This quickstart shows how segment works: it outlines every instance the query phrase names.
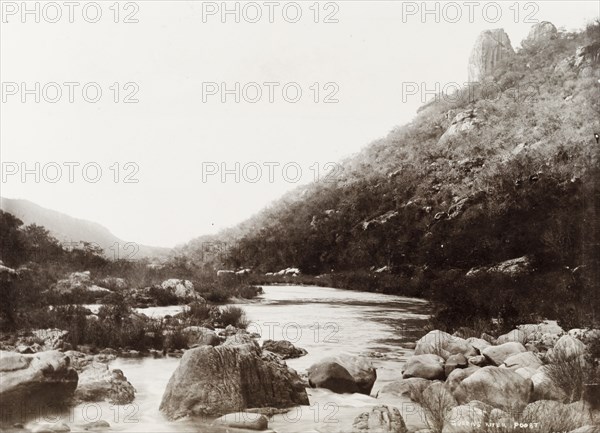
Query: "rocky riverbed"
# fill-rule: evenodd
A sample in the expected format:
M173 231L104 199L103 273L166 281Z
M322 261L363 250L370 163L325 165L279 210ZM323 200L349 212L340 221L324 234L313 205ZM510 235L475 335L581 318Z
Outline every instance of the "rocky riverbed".
M246 306L252 322L248 329L212 330L200 327L188 330L194 337L182 355L121 353L106 349L102 354L65 349L61 343L61 330L38 331L36 346L19 346L21 353L4 351L0 353L2 430L20 432L103 431L222 431L232 429L290 432L320 431L335 432L417 432L421 433L549 431L595 432L599 417L592 405L594 386L570 387L555 380L557 367L587 369L587 345L598 336L599 331L577 329L566 331L553 322L524 325L504 335L452 335L436 330L426 333L423 329L426 304L406 298L315 288L265 287L265 298ZM315 338L314 322L324 317L338 325L337 331ZM292 316L302 335L278 334L287 323L280 319ZM280 324L266 331L269 320Z

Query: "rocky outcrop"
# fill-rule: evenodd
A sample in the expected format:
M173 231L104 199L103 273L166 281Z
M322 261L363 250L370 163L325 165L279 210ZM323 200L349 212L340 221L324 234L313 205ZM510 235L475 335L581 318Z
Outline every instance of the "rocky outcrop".
M509 38L503 29L485 30L479 36L475 43L470 55L468 67L468 78L469 82L477 82L482 81L496 70L499 64L514 55L514 51Z
M188 336L188 347L192 347L196 345L202 346L203 345L217 346L221 343L221 339L217 336L216 332L212 330L205 327L197 326L190 326L183 329L182 332Z
M435 382L423 391L420 401L427 402L427 407L434 407L443 414L447 414L450 410L452 408L458 405L456 400L444 383L440 382Z
M271 340L265 340L262 345L263 350L267 350L281 356L283 360L284 359L297 358L306 355L307 351L304 349L296 347L293 344L286 340L281 340L277 341Z
M517 342L523 344L527 341L525 333L521 330L515 329L505 334L501 335L497 338L496 344L499 345L510 342Z
M344 372L334 365L335 363L348 372L354 383L356 391L343 391L346 392L358 392L364 394L369 395L377 377L375 369L372 364L367 358L344 353L332 357L328 357L323 359L309 368L309 383L322 383L326 377L328 383L340 381L340 384L346 381ZM345 389L353 389L351 385L347 384L342 387ZM336 391L328 386L320 386L314 385L318 387L324 387ZM338 377L338 379L332 381L333 377ZM328 376L335 372L335 376ZM328 365L324 368L322 365Z
M430 354L435 354L447 359L450 355L457 354L461 354L467 357L474 356L478 354L475 348L462 338L454 336L442 331L437 330L433 330L420 339L417 343L415 350L415 355Z
M467 368L469 364L467 359L464 355L460 354L451 355L446 361L444 368L446 378L452 371L458 368L460 369Z
M197 299L201 298L200 296L194 289L193 283L187 280L173 279L169 279L162 282L161 287L162 289L171 291L177 298L184 299Z
M440 138L438 142L439 144L443 144L451 137L463 132L467 132L472 130L479 126L484 122L481 114L477 108L471 108L456 114L449 127Z
M507 357L502 365L503 366L516 371L517 369L524 368L531 368L535 370L542 366L542 362L537 356L530 352L522 352Z
M408 359L403 374L403 378L411 378L416 377L431 380L440 379L444 379L445 375L444 368L444 359L438 355L430 354L425 354L423 355L415 355Z
M564 335L558 340L554 346L553 350L549 351L548 358L551 359L558 357L570 359L582 356L586 351L586 347L584 343L579 340L568 335Z
M473 400L477 400L497 408L509 411L514 410L520 410L524 408L530 400L533 387L532 380L524 378L510 369L488 366L478 370L462 381L453 394L459 403L465 403Z
M215 347L203 346L185 352L178 367L171 377L163 396L160 409L170 420L192 415L221 415L249 408L268 407L283 408L308 404L308 399L304 385L297 373L276 356L267 352L263 353L257 343L227 344Z
M403 418L400 412L397 408L384 405L374 406L370 411L366 411L357 416L354 420L352 427L352 433L367 433L371 432L386 433L407 433L408 431Z
M522 41L521 45L525 48L529 48L538 47L546 44L550 41L558 37L558 31L556 27L550 22L546 21L542 21L542 22L534 24L531 28L527 37Z
M516 342L509 342L496 346L490 346L483 350L482 354L493 364L497 366L501 365L506 359L512 355L523 352L526 352L526 348L520 343Z
M311 387L328 389L337 393L354 393L358 392L358 387L354 379L347 369L346 369L337 362L320 362L308 368L308 382Z
M78 380L77 372L71 367L69 357L58 351L49 351L28 355L19 354L12 352L0 351L0 405L3 413L9 414L16 410L20 410L24 402L31 404L47 404L56 405L64 403L70 399L77 386Z
M483 272L488 273L498 273L512 276L516 276L526 274L530 272L532 268L530 259L526 256L515 258L501 262L489 267L485 267L473 268L467 272L466 276L471 277Z
M433 382L429 380L415 377L416 378L410 378L398 380L387 384L378 392L377 396L378 398L386 396L407 397L415 402L425 389L430 386Z
M73 398L77 402L96 402L107 401L112 404L124 405L133 402L135 397L135 389L120 369L109 370L108 365L93 362L85 368L79 376L79 382Z
M98 291L109 291L93 284L90 271L84 271L82 272L72 272L65 278L57 281L57 283L52 287L55 292L61 294L70 294L75 290Z
M578 47L574 55L567 57L557 64L554 70L555 73L563 74L576 73L581 78L587 78L595 76L600 76L600 71L598 68L598 64L600 61L600 42L596 42L592 44Z

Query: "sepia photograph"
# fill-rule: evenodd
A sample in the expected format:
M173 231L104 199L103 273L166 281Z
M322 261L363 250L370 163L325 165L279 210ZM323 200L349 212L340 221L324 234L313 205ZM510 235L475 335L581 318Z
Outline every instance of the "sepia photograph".
M600 4L599 0L527 1L278 0L274 1L128 0L0 0L0 433L600 433Z

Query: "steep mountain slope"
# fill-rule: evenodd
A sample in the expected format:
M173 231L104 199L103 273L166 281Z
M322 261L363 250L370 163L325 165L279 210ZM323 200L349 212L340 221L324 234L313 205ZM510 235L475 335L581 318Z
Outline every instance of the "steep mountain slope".
M375 269L386 266L394 274L413 277L417 269L469 269L528 254L538 259L538 266L580 266L596 253L593 245L597 236L598 144L594 136L600 129L599 55L600 27L597 22L580 33L559 34L549 22L535 27L519 52L507 49L505 55L493 62L479 61L487 81L472 85L453 95L443 95L422 107L413 122L391 132L387 137L371 144L358 155L343 162L344 172L334 182L313 184L295 191L241 226L209 241L225 240L228 253L224 259L231 265L249 267L265 273L294 265L311 274ZM179 250L192 256L198 252L199 242L192 242Z
M131 243L118 238L105 227L97 223L77 218L49 209L40 206L30 201L17 199L0 198L0 209L10 213L22 220L26 225L33 224L45 227L55 237L61 242L73 245L83 242L89 242L103 249L106 256L110 258L123 258L138 259L144 257L165 257L169 252L168 248L153 247Z

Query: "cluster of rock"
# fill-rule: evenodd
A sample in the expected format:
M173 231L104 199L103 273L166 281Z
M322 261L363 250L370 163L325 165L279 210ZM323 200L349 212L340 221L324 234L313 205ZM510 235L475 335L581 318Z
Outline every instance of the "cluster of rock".
M264 275L267 276L289 276L296 277L300 275L301 273L300 269L295 267L289 267L284 269L283 269L276 272L268 272Z
M17 333L12 335L7 339L0 342L0 350L11 351L23 354L32 354L45 351L63 349L69 349L68 345L65 341L68 334L67 331L55 328L47 329L40 329Z
M157 301L155 294L157 290L164 291L182 302L204 301L202 297L195 291L193 283L188 280L173 278L168 279L157 285L143 288L132 288L125 279L117 277L107 277L94 281L89 270L81 272L72 272L52 286L50 290L57 294L64 295L69 295L75 292L80 292L96 294L100 297L115 292L120 293L130 300L137 307L143 307L156 305Z
M600 331L592 331L576 329L567 333L555 322L547 321L540 324L523 325L508 333L495 338L483 333L482 338L462 338L437 330L431 331L417 342L414 355L408 359L401 380L390 383L380 390L378 397L387 395L408 397L416 402L433 402L445 414L443 433L466 433L480 431L484 421L512 426L524 419L537 419L541 425L545 422L543 412L559 413L582 426L593 423L583 402L568 403L572 398L556 385L549 375L547 363L559 355L563 358L583 360L586 351L585 340L597 335Z
M575 73L578 77L583 78L600 77L600 72L598 68L598 64L600 61L600 42L588 45L577 47L575 54L572 55L564 59L556 65L554 72L560 74Z
M59 294L70 294L77 290L93 292L100 292L107 293L111 291L111 290L100 286L93 283L90 271L85 271L81 272L72 272L65 278L57 281L57 282L52 288L53 291Z

